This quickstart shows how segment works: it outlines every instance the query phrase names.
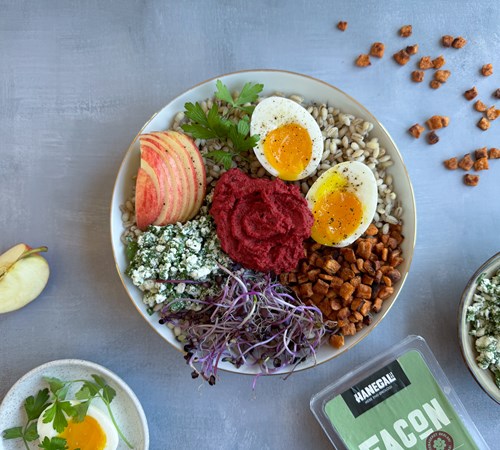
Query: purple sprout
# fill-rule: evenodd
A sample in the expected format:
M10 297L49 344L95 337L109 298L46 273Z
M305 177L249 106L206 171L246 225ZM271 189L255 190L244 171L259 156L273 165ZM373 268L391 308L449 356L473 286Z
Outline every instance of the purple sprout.
M305 305L293 296L289 290L274 280L270 276L247 271L232 272L224 267L219 267L229 275L218 296L189 301L203 306L201 310L186 309L174 312L170 310L170 305L178 301L178 299L166 305L161 311L161 324L169 323L181 328L181 333L185 338L185 359L193 370L193 379L200 375L211 385L215 384L220 361L229 362L238 368L243 365L258 366L260 373L253 382L260 376L274 373L290 366L292 373L296 366L310 357L316 357L316 350L321 344L326 331L321 312L317 307Z

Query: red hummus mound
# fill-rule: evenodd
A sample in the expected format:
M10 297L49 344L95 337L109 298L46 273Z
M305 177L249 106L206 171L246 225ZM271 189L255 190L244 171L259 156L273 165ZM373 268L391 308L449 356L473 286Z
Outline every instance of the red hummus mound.
M295 269L299 260L304 257L303 241L310 236L313 218L306 201L301 194L298 187L285 184L281 179L271 180L251 178L238 169L231 169L220 178L215 188L211 213L217 225L217 234L221 242L222 249L235 261L247 268L263 272L273 272L277 274Z

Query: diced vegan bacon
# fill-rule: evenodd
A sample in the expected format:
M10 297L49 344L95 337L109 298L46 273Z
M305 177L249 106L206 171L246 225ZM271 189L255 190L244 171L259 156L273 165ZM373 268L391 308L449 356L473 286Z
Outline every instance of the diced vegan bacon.
M464 183L469 186L476 186L479 182L479 175L467 174L465 175L464 176Z
M466 99L470 101L471 100L475 98L478 94L477 88L474 85L474 87L466 91L465 91L464 95Z

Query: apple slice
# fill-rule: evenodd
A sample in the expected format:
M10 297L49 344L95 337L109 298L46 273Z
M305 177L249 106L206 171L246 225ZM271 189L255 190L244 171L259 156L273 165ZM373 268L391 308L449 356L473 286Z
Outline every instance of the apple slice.
M157 218L160 213L165 203L165 189L166 175L163 161L159 155L154 150L147 148L141 148L141 166L150 177L155 187L157 193L158 205Z
M205 165L201 154L193 139L190 137L182 133L175 132L175 138L184 148L188 153L190 155L193 166L196 173L195 188L196 195L193 210L189 213L188 220L195 216L198 212L205 198L206 192L206 174Z
M0 263L5 270L0 275L0 314L10 312L18 309L28 304L40 295L47 283L50 272L47 261L37 253L41 251L47 251L46 247L32 249L25 244L18 244L0 256Z
M149 135L150 140L160 147L164 153L165 151L176 165L175 181L180 184L181 197L180 195L181 210L179 214L172 223L185 221L191 207L191 203L193 200L193 188L191 180L191 175L188 174L183 155L178 152L172 145L172 140L168 138L167 132L156 132ZM162 223L164 226L166 223Z
M171 153L177 155L179 163L183 168L182 172L186 182L182 200L185 205L183 212L179 220L180 222L184 222L188 220L194 208L196 198L197 184L197 176L191 156L175 137L180 133L168 131L168 132L155 133L162 142L167 150Z
M137 224L139 228L143 229L152 223L156 225L165 225L178 222L185 222L197 214L206 195L206 174L203 159L193 140L184 134L172 131L154 132L140 136L141 158L141 168L144 173L138 175L136 183L136 208ZM152 184L157 194L157 203L153 201Z
M162 206L159 202L158 199L157 187L148 173L141 167L138 172L136 183L136 217L137 227L142 230L146 229L148 225L152 224L158 216L161 210Z
M167 152L163 148L156 140L152 139L150 135L141 135L140 139L141 145L141 152L145 151L146 147L149 151L154 151L163 160L164 184L164 188L165 192L163 208L153 224L158 225L163 225L176 222L180 216L182 208L181 197L181 184L179 183L177 174L179 170L176 163L175 159Z

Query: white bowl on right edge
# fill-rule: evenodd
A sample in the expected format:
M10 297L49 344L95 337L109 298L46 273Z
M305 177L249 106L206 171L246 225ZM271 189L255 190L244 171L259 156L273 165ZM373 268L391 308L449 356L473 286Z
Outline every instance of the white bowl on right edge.
M484 273L486 277L491 277L494 273L500 269L500 252L499 252L486 261L474 274L470 279L463 293L459 309L458 328L459 340L462 354L469 370L483 390L494 400L500 404L500 388L495 384L494 375L490 370L484 370L479 367L476 361L478 354L475 347L475 337L469 334L470 324L466 320L467 308L473 303L473 297L477 287L478 278Z

